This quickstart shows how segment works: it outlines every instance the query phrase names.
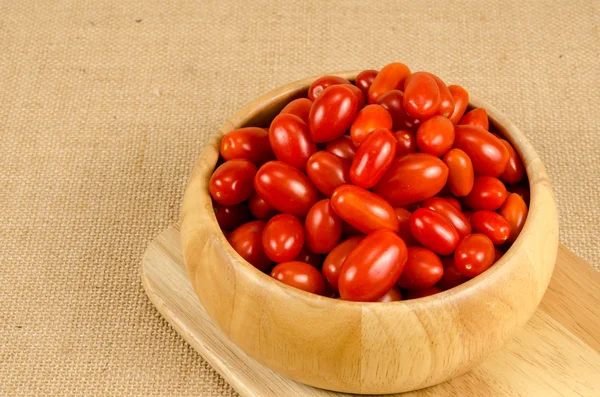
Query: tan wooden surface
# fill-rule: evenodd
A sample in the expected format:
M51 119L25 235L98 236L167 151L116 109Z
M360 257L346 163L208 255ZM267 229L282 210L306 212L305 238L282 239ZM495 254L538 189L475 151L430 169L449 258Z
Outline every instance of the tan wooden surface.
M599 395L600 389L600 274L564 247L560 246L553 278L539 308L532 318L501 351L494 354L468 373L436 386L402 394L406 396L589 396ZM169 323L244 397L320 396L346 396L350 395L315 388L292 381L262 366L242 352L216 327L200 303L190 283L183 260L178 226L166 230L149 245L142 262L142 281L149 298Z

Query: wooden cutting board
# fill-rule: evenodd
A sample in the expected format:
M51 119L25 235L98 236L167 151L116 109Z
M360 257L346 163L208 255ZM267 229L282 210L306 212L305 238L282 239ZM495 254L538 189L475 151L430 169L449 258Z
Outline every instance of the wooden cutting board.
M500 351L490 357L469 373L433 387L402 394L407 396L600 396L600 274L561 244L559 248L556 267L548 290L538 310L525 327ZM213 323L197 298L188 279L183 261L178 226L173 226L163 232L149 246L144 256L141 268L142 282L149 297L158 310L186 341L194 348L244 397L290 397L294 396L337 397L351 395L318 389L292 381L262 366L246 355L228 340Z

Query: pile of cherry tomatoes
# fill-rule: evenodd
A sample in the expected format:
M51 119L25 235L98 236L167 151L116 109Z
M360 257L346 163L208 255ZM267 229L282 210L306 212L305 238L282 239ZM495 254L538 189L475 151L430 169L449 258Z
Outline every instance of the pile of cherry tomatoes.
M529 194L523 163L510 143L491 130L485 108L477 108L467 112L468 94L461 86L446 84L435 75L425 72L412 73L403 63L391 63L380 71L366 70L360 73L354 83L338 76L324 76L314 81L305 97L293 100L272 120L269 128L247 127L234 130L223 137L220 148L221 159L209 182L216 218L232 247L249 263L281 282L312 293L356 301L393 301L427 296L456 286L480 274L494 264L519 234L527 217Z

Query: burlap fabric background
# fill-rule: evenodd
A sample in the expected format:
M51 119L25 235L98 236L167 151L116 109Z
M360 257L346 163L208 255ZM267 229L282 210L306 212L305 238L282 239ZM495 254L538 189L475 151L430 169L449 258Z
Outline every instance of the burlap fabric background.
M391 2L387 1L288 2L182 1L6 1L0 1L0 395L181 395L230 396L236 393L161 319L142 291L138 268L145 247L161 230L177 220L187 175L206 140L228 116L258 95L290 81L327 72L381 66L391 61L403 61L415 70L428 69L495 105L522 128L539 152L549 170L559 203L562 242L597 267L600 256L597 243L600 233L599 144L599 1L492 2L448 1Z

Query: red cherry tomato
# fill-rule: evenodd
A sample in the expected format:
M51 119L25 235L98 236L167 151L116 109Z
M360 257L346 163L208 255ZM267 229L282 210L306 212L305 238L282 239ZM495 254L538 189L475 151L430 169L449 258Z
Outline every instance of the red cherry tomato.
M300 118L303 122L307 124L310 111L313 102L309 99L305 98L299 98L290 102L281 110L280 114L285 114L287 113L292 114Z
M386 302L401 301L402 299L402 295L400 289L394 286L382 296L378 299L377 298L377 302L381 302L385 303Z
M460 149L454 148L449 151L444 155L443 160L448 168L448 188L453 195L460 197L468 195L473 188L474 178L474 172L471 160L467 154Z
M406 244L411 246L417 244L417 242L412 235L410 231L410 218L412 214L411 212L404 208L398 207L400 208L393 208L397 216L399 224L399 230L398 235L403 239Z
M459 200L452 196L440 196L447 201L458 210L462 212L462 206Z
M247 206L241 204L230 206L225 206L215 203L213 207L217 221L222 230L230 231L247 222L250 220L250 214Z
M328 254L323 263L322 272L327 281L329 287L336 292L339 292L338 287L338 281L343 262L351 251L364 239L364 236L353 236L340 243Z
M454 110L454 99L449 89L443 81L438 77L436 75L430 74L435 80L437 85L440 92L440 103L436 114L440 115L448 119L452 114Z
M472 233L472 228L470 222L462 212L456 208L445 199L437 197L433 197L425 200L421 203L421 208L427 208L436 212L441 215L452 224L456 230L460 239Z
M446 118L437 114L421 124L416 135L416 142L420 151L426 153L439 157L443 155L451 149L455 138L454 125Z
M510 236L508 240L510 242L514 242L520 233L525 223L528 212L527 206L521 196L515 193L511 193L507 198L505 202L499 210L499 214L507 220L510 227Z
M340 85L336 85L327 88L314 102L309 115L309 122L308 124L311 137L314 142L328 142L340 137L350 127L358 109L358 105L356 97L354 93L350 88Z
M247 223L237 228L230 233L228 237L229 243L238 254L252 265L261 271L265 271L271 266L272 262L267 256L264 251L262 243L262 235L266 222L259 220L255 220Z
M274 262L285 262L290 261L298 256L304 244L304 229L301 222L295 216L288 214L279 214L270 219L267 223L263 232L262 241L264 250L267 256Z
M320 269L322 264L321 259L321 255L319 254L314 253L307 250L306 247L303 247L299 254L294 260L294 261L303 262L307 263L314 267L318 269Z
M473 188L469 194L464 197L464 202L468 207L474 211L486 210L493 211L497 210L505 202L507 195L507 191L503 183L499 179L488 176L481 176L476 178L475 177Z
M344 135L332 141L327 144L326 149L329 152L334 154L342 159L352 161L356 153L356 146L352 142L351 137Z
M306 164L308 160L317 150L316 144L312 141L305 123L298 117L292 114L285 113L276 116L271 124L269 131L269 140L274 153L278 160L282 161L302 170L306 169Z
M474 232L483 234L490 238L494 244L499 245L504 243L510 237L510 226L507 220L495 212L483 210L485 211L479 211L472 213L471 222Z
M459 241L459 234L449 221L439 213L426 208L420 208L413 213L410 220L410 227L411 233L417 241L427 248L440 255L450 255L455 249Z
M395 207L401 207L424 200L435 195L440 192L446 183L448 175L448 168L440 159L431 155L423 153L413 153L394 160L388 170L374 187L373 192L386 200Z
M307 175L316 188L326 196L330 197L335 189L341 185L350 183L350 175L349 177L350 166L348 162L337 156L327 151L320 151L311 156L307 164Z
M223 138L220 145L220 154L225 160L244 159L259 165L274 159L274 155L270 147L268 133L264 129L255 127L245 127L227 133Z
M401 130L394 133L397 145L396 146L396 157L401 157L407 154L411 153L415 153L417 149L416 144L416 140L415 135L408 131L404 130Z
M335 212L345 221L363 233L367 234L379 229L391 230L397 232L399 228L398 220L395 212L391 205L383 199L375 194L365 189L351 185L343 185L335 190L331 198L331 204Z
M527 186L521 185L518 185L514 186L510 186L510 192L518 194L524 201L528 206L530 199L530 194L529 187Z
M392 118L388 111L380 105L373 104L365 107L359 111L350 128L350 133L353 143L357 146L374 130L383 128L388 129L392 129Z
M271 277L272 277L290 286L312 293L319 295L323 295L325 292L325 280L319 271L307 263L295 261L291 261L278 264L271 270Z
M402 239L393 232L388 230L377 230L366 237L350 252L343 263L338 282L339 291L342 299L356 301L374 301L380 298L394 286L404 269L407 258L407 248Z
M443 291L439 288L434 286L426 289L420 290L411 290L405 291L404 295L403 295L406 300L421 298L433 295L441 292Z
M398 280L397 285L402 288L414 290L418 290L428 288L433 286L441 279L444 269L441 261L437 255L430 250L420 247L408 247L408 258L403 272Z
M355 84L363 93L365 98L369 97L368 96L368 92L374 80L378 73L378 71L374 70L364 70L357 75Z
M253 217L257 219L265 220L270 218L277 214L277 210L268 204L257 194L253 193L248 202L248 207Z
M521 159L518 154L515 150L510 143L503 139L500 140L506 148L509 154L509 159L505 171L500 175L500 179L504 182L508 184L516 184L520 182L524 177L525 173L525 169Z
M318 199L318 192L306 175L299 170L285 163L278 161L272 161L263 165L256 174L254 184L256 191L265 202L278 211L291 214L298 216L305 216Z
M350 89L354 94L357 100L357 111L363 108L365 104L365 97L363 93L359 88L352 84L344 84L342 85Z
M440 91L434 78L430 75L426 73L418 73L411 75L410 80L405 88L404 94L403 105L404 109L409 116L423 120L431 117L436 114L440 103Z
M349 84L350 82L346 79L336 76L324 76L315 80L310 86L308 92L308 99L314 102L316 98L321 95L324 90L330 86L334 85Z
M379 98L377 103L384 107L390 114L392 118L393 124L392 126L393 130L407 130L412 132L416 131L421 122L420 120L409 116L404 109L403 101L404 95L402 91L398 90L391 90Z
M490 267L494 262L494 246L491 240L486 235L476 233L468 236L461 240L456 249L454 256L455 266L460 273L468 277L474 277L482 273Z
M503 173L506 168L509 159L509 155L508 151L501 141L490 133L478 127L467 125L457 125L455 128L455 140L454 147L463 150L469 157L472 161L474 172L476 176L483 175L498 177Z
M485 130L489 130L489 121L486 110L483 108L476 108L466 113L457 124L466 125L470 125L482 128Z
M447 257L441 258L444 269L442 277L435 286L444 291L457 286L471 279L459 272L454 263L454 258L451 256Z
M312 252L322 254L330 252L338 243L341 237L342 231L342 220L334 211L331 206L329 198L316 202L306 216L305 226L306 240L306 247Z
M350 180L356 185L366 189L374 186L388 169L396 154L396 139L389 130L381 128L371 132L362 142L358 148L350 170Z
M229 206L238 204L248 199L253 192L253 181L257 172L256 167L252 162L242 159L236 159L227 161L219 166L212 175L209 181L209 191L213 199L220 204Z
M465 89L460 86L456 85L449 85L448 88L454 100L454 109L449 119L454 125L458 124L460 120L463 116L467 108L469 100L469 94Z
M378 98L379 98L386 93L391 90L401 89L403 87L404 81L410 74L410 69L405 65L401 63L391 63L382 68L375 78L368 92L368 103L372 104L377 103Z

